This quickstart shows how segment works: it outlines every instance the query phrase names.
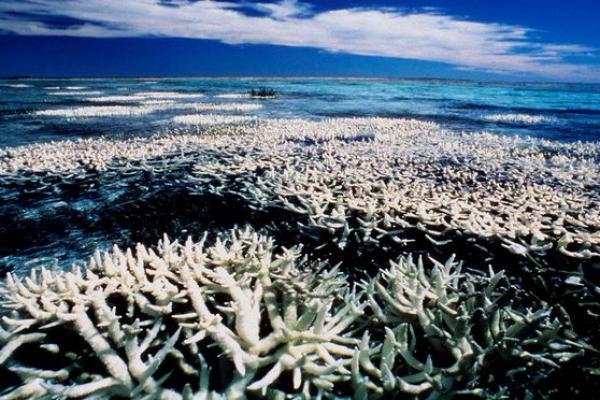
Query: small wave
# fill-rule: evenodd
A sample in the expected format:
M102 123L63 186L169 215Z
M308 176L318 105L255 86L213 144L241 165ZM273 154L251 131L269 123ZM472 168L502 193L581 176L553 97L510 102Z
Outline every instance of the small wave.
M135 102L139 101L148 100L148 96L132 95L113 95L109 96L93 97L86 100L97 102Z
M65 89L68 90L82 90L87 88L88 87L80 86L66 86Z
M247 98L251 97L247 94L235 93L227 93L223 94L220 94L213 97L227 99L238 99Z
M100 95L104 93L101 91L61 91L59 92L55 92L49 93L50 95L55 96L91 96Z
M5 84L1 86L3 86L13 88L29 88L33 87L31 85L23 84Z
M178 124L197 125L209 125L232 124L253 121L257 119L255 117L245 116L238 116L240 115L232 116L228 115L208 114L200 115L202 114L195 114L191 115L185 115L177 116L173 118L173 122Z
M49 90L59 90L60 88L60 86L47 86L45 87L44 88L44 89Z
M482 119L490 122L511 123L533 125L537 124L550 123L555 120L552 118L540 115L524 114L492 114L481 117Z
M565 115L575 114L586 115L600 115L600 109L596 108L542 108L538 107L534 108L529 107L503 106L480 103L457 103L451 105L451 108L459 110L464 110L486 112L494 112L498 114L508 113L511 114L530 114L535 115L538 113Z
M138 106L134 107L128 106L92 106L88 107L69 108L61 109L42 110L34 112L34 115L47 116L54 116L72 118L101 117L106 116L134 116L148 114L156 111L160 108L151 106Z

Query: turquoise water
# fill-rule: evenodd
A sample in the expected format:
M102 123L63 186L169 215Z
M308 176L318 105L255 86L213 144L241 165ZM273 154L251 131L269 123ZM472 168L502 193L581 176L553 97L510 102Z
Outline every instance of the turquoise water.
M315 119L342 116L366 116L411 117L439 122L444 127L462 130L486 130L503 134L527 135L559 140L597 140L600 136L600 85L487 83L455 81L417 80L299 79L104 79L98 80L0 80L0 147L71 138L105 135L115 137L165 132L183 128L173 118L178 115L194 114L193 103L258 103L244 96L253 88L264 87L272 88L279 94L275 99L261 100L262 109L249 112L229 111L211 111L218 114L240 114L271 118L285 118L296 117ZM122 111L130 106L133 115L88 115L84 116L42 115L48 110L81 110L88 107L117 107ZM184 95L167 99L169 104L155 105L153 110L136 111L161 98L149 92L166 92Z

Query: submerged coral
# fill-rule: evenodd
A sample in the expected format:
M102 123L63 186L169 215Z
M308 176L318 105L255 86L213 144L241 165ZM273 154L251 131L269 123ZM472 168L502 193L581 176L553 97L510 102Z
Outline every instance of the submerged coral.
M322 271L323 264L308 265L296 249L276 249L271 239L247 230L233 232L231 237L204 249L204 241L180 245L165 238L159 245L157 252L139 245L134 253L130 250L95 255L85 272L77 270L64 274L43 270L22 281L8 277L2 298L4 307L12 312L3 318L1 364L18 377L16 386L7 391L7 398L49 395L68 397L117 395L141 398L150 394L160 398L189 398L193 394L239 398L247 391L266 392L284 371L293 371L293 388L306 392L327 390L346 374L357 340L351 336L352 327L364 308L336 269ZM44 353L44 360L18 356L33 349Z
M3 370L3 398L58 397L199 398L243 398L247 395L285 397L377 397L394 393L421 394L482 393L486 390L476 379L482 370L499 361L491 355L497 354L522 366L535 364L552 371L572 358L583 355L589 346L565 332L570 329L568 320L553 317L550 308L513 310L503 274L490 272L489 276L465 274L453 259L426 268L421 260L404 257L360 288L351 285L339 269L303 257L300 248L280 248L271 239L248 229L234 231L227 237L218 237L212 246L205 246L206 236L199 242L172 243L166 236L154 251L139 244L135 251L114 249L112 253L96 254L85 271L58 272L34 271L29 278L17 279L9 275L0 293L5 312L0 333L0 366Z
M257 120L250 124L196 127L167 135L121 140L100 139L57 142L0 150L0 200L21 205L3 222L9 228L22 223L44 233L47 225L26 220L51 198L55 212L61 226L98 212L85 201L92 197L106 208L131 208L137 195L141 200L153 236L164 230L166 218L191 228L193 216L178 220L182 208L199 213L208 202L214 215L198 215L199 222L229 214L248 215L226 225L208 224L200 229L221 229L248 222L277 239L280 246L304 245L287 250L251 230L237 231L205 248L202 243L161 241L156 251L143 247L96 256L86 269L63 273L42 271L26 279L24 266L8 277L1 293L5 314L0 332L0 360L4 394L9 398L25 393L47 397L84 395L176 398L211 397L441 397L459 394L498 398L536 398L549 393L573 398L597 387L600 309L598 269L600 256L600 145L596 143L559 143L542 140L444 131L436 124L412 120L367 118L314 121L296 120ZM177 193L179 203L171 204L167 192ZM110 217L122 224L131 223L119 214ZM573 373L582 378L575 383L564 378ZM226 118L251 118L231 115L214 119L227 124ZM55 205L55 197L64 194L67 200ZM197 226L183 235L201 233Z
M576 145L538 148L485 135L464 135L432 132L423 124L387 132L384 125L373 131L344 131L337 133L332 129L322 129L319 134L297 130L284 131L273 123L280 133L277 137L283 144L265 149L255 148L240 155L232 152L225 154L213 163L198 162L190 180L202 192L208 187L214 194L239 196L259 209L282 208L302 216L303 229L309 233L330 233L341 248L355 236L357 242L375 242L386 239L402 244L415 239L415 232L438 247L449 244L458 236L473 237L479 242L498 242L512 253L535 260L537 256L556 251L567 257L586 259L600 257L600 198L596 189L599 185L598 146L590 145L590 154L583 155ZM299 141L302 145L294 147L284 144Z

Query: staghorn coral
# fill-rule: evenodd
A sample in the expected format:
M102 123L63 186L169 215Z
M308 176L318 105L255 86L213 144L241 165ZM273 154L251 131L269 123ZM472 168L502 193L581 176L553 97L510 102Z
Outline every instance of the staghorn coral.
M219 236L212 246L205 247L206 236L199 242L174 243L165 237L155 251L138 244L135 252L115 247L112 253L96 253L84 273L79 268L65 274L39 270L22 280L8 276L0 297L5 312L0 333L0 364L11 383L4 382L2 398L109 397L183 399L200 398L242 398L248 395L298 398L351 396L361 398L406 394L435 396L452 393L485 393L476 377L493 362L490 355L496 352L524 363L537 362L549 370L558 369L561 363L583 355L589 347L570 334L568 322L552 317L549 308L513 310L503 287L503 274L473 275L460 272L460 265L450 258L444 265L434 261L430 270L407 255L356 291L339 271L321 262L308 262L298 248L278 248L271 239L248 229L234 231L227 237Z
M293 389L307 393L322 393L348 377L353 349L358 342L350 333L364 307L337 270L321 271L323 264L308 267L296 249L276 249L272 240L248 230L234 231L229 239L218 238L213 246L204 249L204 242L179 244L165 238L154 251L138 244L135 254L130 250L94 255L85 273L77 269L64 274L42 270L21 281L9 275L2 293L3 307L10 312L2 318L0 364L19 378L17 384L4 393L4 398L110 396L173 398L242 397L246 391L267 393L284 371L293 371ZM33 350L49 360L43 368L39 359L19 356ZM214 345L222 355L215 355Z
M480 245L486 242L499 243L512 253L536 262L551 250L571 258L588 259L600 257L600 204L597 191L593 189L599 185L598 165L592 155L576 161L561 152L548 156L529 147L511 148L495 140L487 142L477 135L449 136L428 132L424 126L402 134L350 132L306 135L304 142L308 147L282 150L279 157L272 157L272 152L248 151L242 156L230 152L211 163L198 162L189 181L198 184L198 192L205 191L208 184L210 192L223 196L237 195L258 209L282 208L301 216L302 229L313 235L330 234L342 249L354 235L357 242L379 242L383 237L401 244L414 240L415 233L437 246L443 246L462 236L474 237ZM299 141L298 135L284 133L281 138L285 141ZM434 154L427 150L437 147L444 146Z
M583 396L580 386L594 391L598 364L598 289L600 150L598 143L567 143L442 131L437 125L418 121L373 118L314 121L292 120L258 120L256 124L219 127L146 138L67 141L0 150L0 199L34 207L58 194L107 188L105 205L116 208L113 195L123 186L152 200L148 223L160 224L154 215L179 216L177 208L162 209L165 203L156 201L167 191L177 191L190 204L216 198L226 214L235 206L258 220L285 245L302 242L311 257L326 257L333 265L339 261L349 280L336 276L346 300L333 296L323 299L304 296L307 291L296 288L302 307L309 305L315 317L305 329L314 330L320 304L330 304L324 319L333 319L351 299L357 314L342 333L344 354L329 354L342 363L333 370L302 369L285 357L272 357L255 367L230 357L208 332L196 351L183 344L195 330L194 321L170 318L196 312L187 293L182 303L172 301L174 311L159 316L142 314L138 344L160 318L157 337L143 355L158 353L171 338L183 358L170 353L151 376L167 394L200 391L198 376L209 376L209 391L226 395L229 387L250 396L318 396L388 396L420 391L419 397L459 394L504 397L538 397L546 393L561 393L568 397ZM51 385L83 385L97 377L110 386L112 377L79 334L69 347L86 349L85 361L62 360L60 365L75 365L67 377L60 367L35 365L22 368L41 368ZM31 320L22 306L0 333L7 368L39 348L40 333L50 335L74 325L73 320L41 331L35 323L14 335L13 320ZM221 276L211 274L197 285L211 295L206 302L211 314L219 316L247 355L254 337L238 333L236 311L231 309L234 293L223 293ZM352 279L378 273L387 261L406 251L443 259L454 252L468 263L463 273L452 260L447 267L403 258L352 293ZM292 354L321 367L331 365L331 359L311 342L297 343L303 353ZM121 318L119 324L132 325L122 293L105 300ZM269 312L265 306L260 317L259 342L272 334ZM34 373L16 366L10 382L22 385ZM189 380L177 363L181 358L197 373ZM239 366L256 373L246 381L237 376ZM475 272L490 264L505 276ZM166 280L186 293L177 268L177 280ZM297 261L304 278L313 268ZM568 370L582 378L578 382L567 381ZM253 294L257 280L243 280ZM87 312L94 323L98 320L91 305ZM101 325L102 336L113 346L109 334ZM125 350L117 346L116 353L126 361ZM79 200L60 209L80 208ZM171 242L175 255L185 250ZM153 272L156 267L144 261L144 269ZM84 368L83 380L71 381ZM133 312L139 314L142 307L134 301ZM168 369L178 371L161 381ZM228 271L236 282L242 277ZM150 305L157 306L157 300L150 296ZM279 275L271 279L279 286Z
M503 272L494 273L491 267L488 274L462 272L461 264L452 257L443 264L430 258L431 268L426 268L421 256L415 263L411 256L403 256L375 278L362 284L375 320L384 330L383 344L369 345L369 334L365 333L355 362L364 367L365 373L355 368L353 380L362 387L375 382L388 391L396 390L416 395L430 393L430 399L451 392L491 398L493 392L499 391L510 397L519 397L525 394L537 396L534 390L520 388L513 382L502 382L505 377L512 379L519 374L527 375L528 371L535 370L535 376L548 374L560 364L583 356L586 350L594 351L586 343L576 340L569 320L561 307L558 313L547 307L517 309L512 307L519 288L509 285ZM491 393L484 378L490 376L494 379ZM457 385L463 389L456 390Z

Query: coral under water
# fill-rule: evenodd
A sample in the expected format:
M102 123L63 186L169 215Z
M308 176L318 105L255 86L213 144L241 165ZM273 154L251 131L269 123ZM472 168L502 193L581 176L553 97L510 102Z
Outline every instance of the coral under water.
M434 123L398 119L268 120L220 119L187 132L124 140L92 139L32 145L0 151L0 240L0 258L23 244L13 238L29 235L32 255L51 253L58 243L80 259L108 237L127 250L98 251L89 262L70 271L36 267L44 262L7 266L11 272L1 286L0 395L6 398L55 397L206 398L449 398L586 398L599 389L600 255L600 144L568 143L486 134L443 131ZM153 248L135 242L151 243L165 231L170 235Z
M157 398L241 398L247 394L277 396L285 395L365 398L396 394L486 393L487 382L480 382L482 371L509 365L511 375L525 374L532 368L548 373L584 353L590 346L574 337L566 317L554 313L551 307L533 309L517 304L512 297L518 289L508 285L503 272L485 274L462 272L460 263L451 258L444 263L405 256L383 267L378 275L355 286L341 272L342 267L304 258L300 248L282 249L271 239L246 228L218 238L212 246L205 246L206 236L199 242L172 243L166 236L155 249L143 247L95 254L85 271L78 269L65 273L42 270L22 280L9 276L2 290L3 306L10 311L2 320L0 359L4 378L13 385L6 394L7 398L51 396L71 397L126 396L140 398L151 395Z

